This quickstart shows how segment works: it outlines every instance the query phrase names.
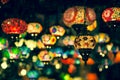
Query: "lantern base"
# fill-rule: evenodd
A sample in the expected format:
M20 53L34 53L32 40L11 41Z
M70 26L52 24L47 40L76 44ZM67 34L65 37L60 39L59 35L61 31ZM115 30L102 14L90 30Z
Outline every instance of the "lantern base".
M85 65L87 61L92 50L93 49L80 49L78 50L81 56L82 56L82 60L85 61Z

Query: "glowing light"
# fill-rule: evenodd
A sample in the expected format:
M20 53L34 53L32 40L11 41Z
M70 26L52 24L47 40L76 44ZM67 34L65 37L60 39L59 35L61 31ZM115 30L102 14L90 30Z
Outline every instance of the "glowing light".
M27 70L26 69L22 69L20 73L22 75L20 76L25 76L27 74Z
M6 69L8 66L7 62L4 61L1 65L2 69Z

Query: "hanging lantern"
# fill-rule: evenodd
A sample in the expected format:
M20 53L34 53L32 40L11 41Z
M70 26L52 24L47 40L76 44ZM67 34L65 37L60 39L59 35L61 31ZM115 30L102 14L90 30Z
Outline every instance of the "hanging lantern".
M53 52L56 54L56 57L62 57L60 56L64 53L62 48L58 47L56 48L55 48Z
M9 34L19 34L24 33L27 29L27 23L24 21L20 19L16 18L10 18L8 19L7 19L3 21L1 26L4 33Z
M88 31L92 31L96 29L97 27L97 21L95 20L92 24L88 25L87 28Z
M64 42L62 43L66 46L73 46L74 45L74 41L76 37L77 36L65 36L65 37L62 42Z
M114 32L119 32L120 30L116 28L119 28L120 26L120 8L118 7L110 7L112 8L108 8L103 11L102 16L103 21L105 22L112 31L112 32L116 33Z
M37 46L37 42L34 40L33 40L29 39L31 40L26 40L24 41L26 46L31 50L34 50Z
M27 76L28 78L33 80L38 78L39 76L39 72L35 70L31 70L27 72Z
M36 68L43 68L45 66L43 62L39 60L35 60L37 61L34 63Z
M56 37L52 35L48 34L44 34L42 37L42 41L46 46L50 46L55 44L56 42Z
M21 54L21 50L19 48L15 47L11 47L11 48L4 49L2 52L2 56L7 58L10 59L18 59L19 58Z
M94 36L97 43L108 43L110 41L110 37L105 33L100 33Z
M89 35L84 35L86 36L77 36L75 40L74 47L75 45L75 49L94 49L95 45L95 41L94 37Z
M96 42L93 36L89 35L80 35L76 37L74 43L75 50L76 49L80 51L78 52L82 55L82 59L85 61L87 61L89 56L89 55L94 48L96 44Z
M20 58L28 58L30 55L30 49L25 46L22 46L21 48L20 46L21 54Z
M0 50L2 50L8 47L8 40L4 38L0 37Z
M36 22L32 22L34 23L29 23L27 28L27 32L33 36L34 36L34 33L36 37L37 35L37 34L41 33L41 32L43 29L41 24Z
M102 18L104 21L105 22L116 21L120 21L120 8L116 7L110 7L112 8L108 8L104 10L102 14Z
M39 60L45 62L50 62L53 58L54 57L52 53L53 52L48 52L47 50L43 50L39 52L38 57Z
M71 27L73 26L71 25L78 24L84 24L85 23L87 25L91 24L96 20L96 16L95 11L91 8L87 8L79 6L73 6L75 7L71 7L66 10L63 15L63 22L64 22L66 26Z
M59 36L63 36L65 33L65 29L62 27L58 25L56 26L49 27L51 28L49 29L52 36L53 35L58 37Z

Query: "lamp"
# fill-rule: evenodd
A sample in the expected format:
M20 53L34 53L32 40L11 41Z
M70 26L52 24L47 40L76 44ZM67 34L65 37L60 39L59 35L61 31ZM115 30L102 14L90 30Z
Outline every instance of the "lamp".
M96 15L93 9L91 8L84 7L78 6L73 6L75 7L68 8L65 12L63 16L63 22L64 22L66 26L74 28L75 32L76 30L77 35L74 41L74 45L75 49L79 51L82 57L82 58L85 62L85 64L88 59L89 55L94 48L96 44L96 42L93 36L89 34L89 32L87 30L87 26L92 24L96 19Z
M16 18L11 18L4 20L1 25L3 32L7 34L14 35L20 34L24 33L27 29L27 23L23 20ZM13 38L15 37L10 37Z
M120 38L117 34L119 34L120 30L120 7L109 7L111 8L106 8L102 13L102 18L105 23L110 30L110 35L113 40L113 42L118 43L116 44L120 44L119 42Z

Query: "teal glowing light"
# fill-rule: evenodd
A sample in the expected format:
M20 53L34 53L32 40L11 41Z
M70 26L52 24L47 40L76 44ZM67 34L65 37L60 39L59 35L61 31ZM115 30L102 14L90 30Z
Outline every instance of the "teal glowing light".
M31 79L36 79L40 76L39 75L38 71L34 70L31 70L27 72L27 77Z

